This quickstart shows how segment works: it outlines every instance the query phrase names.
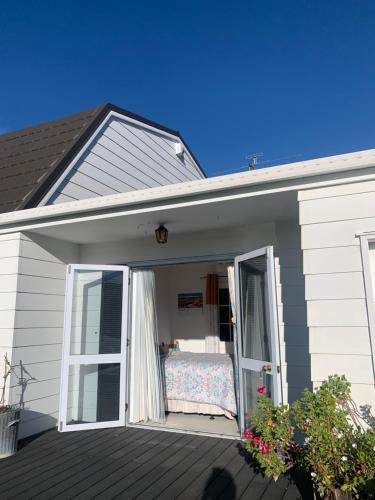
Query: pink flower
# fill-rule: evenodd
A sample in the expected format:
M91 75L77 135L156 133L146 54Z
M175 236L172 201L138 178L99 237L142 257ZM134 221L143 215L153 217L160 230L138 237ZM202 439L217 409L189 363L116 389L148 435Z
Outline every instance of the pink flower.
M261 386L257 387L257 392L262 395L265 393L266 389L266 387L264 386Z
M252 439L254 436L253 432L248 429L244 432L244 438L247 439Z
M256 446L259 445L259 444L261 441L259 437L257 436L255 436L252 440L254 445Z

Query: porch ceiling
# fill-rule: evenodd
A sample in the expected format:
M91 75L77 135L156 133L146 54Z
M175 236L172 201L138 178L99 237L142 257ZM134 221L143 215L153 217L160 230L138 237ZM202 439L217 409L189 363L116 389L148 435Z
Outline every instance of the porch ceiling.
M203 200L198 204L188 206L182 205L149 207L143 210L136 210L125 213L99 214L89 219L81 220L57 221L45 227L38 227L30 228L29 232L40 234L66 241L82 244L143 238L152 235L155 229L160 223L164 223L171 234L189 233L234 226L246 225L298 218L297 191L287 191L246 198L223 200Z

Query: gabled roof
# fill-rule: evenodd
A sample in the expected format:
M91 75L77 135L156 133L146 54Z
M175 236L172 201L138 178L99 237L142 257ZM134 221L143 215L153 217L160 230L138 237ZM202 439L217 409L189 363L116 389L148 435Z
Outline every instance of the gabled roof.
M74 157L109 113L113 111L173 135L184 141L178 132L116 106L108 103L86 111L45 123L20 130L0 136L0 213L23 209L36 207L45 194L65 170ZM184 144L189 152L193 156L185 143ZM194 159L199 167L198 162Z

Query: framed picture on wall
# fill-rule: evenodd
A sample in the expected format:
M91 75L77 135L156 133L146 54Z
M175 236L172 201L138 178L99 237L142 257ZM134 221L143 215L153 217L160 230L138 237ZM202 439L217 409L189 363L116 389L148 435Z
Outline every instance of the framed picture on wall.
M199 309L203 308L203 293L201 292L192 292L188 293L179 293L178 296L178 308L179 310L186 309Z

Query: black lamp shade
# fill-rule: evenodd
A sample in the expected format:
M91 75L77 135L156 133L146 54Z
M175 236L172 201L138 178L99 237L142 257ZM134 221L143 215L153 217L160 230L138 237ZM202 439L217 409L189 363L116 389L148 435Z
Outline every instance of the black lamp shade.
M168 230L162 225L161 225L155 230L155 234L157 242L157 243L162 244L163 244L167 243L168 237Z

